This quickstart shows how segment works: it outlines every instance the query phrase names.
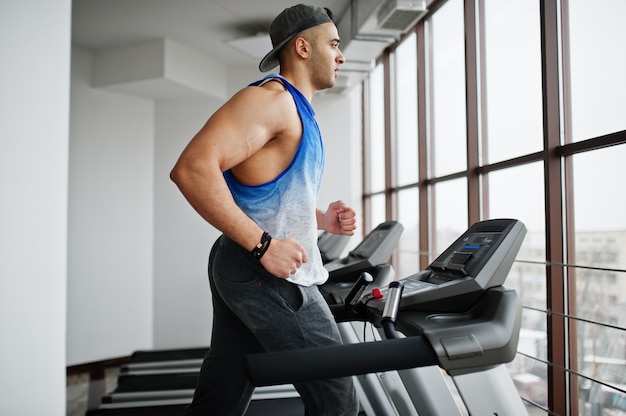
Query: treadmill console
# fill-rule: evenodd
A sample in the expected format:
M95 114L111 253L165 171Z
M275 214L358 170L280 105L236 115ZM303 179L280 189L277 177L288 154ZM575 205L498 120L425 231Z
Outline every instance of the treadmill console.
M351 236L334 234L325 231L318 236L317 245L321 255L324 264L336 260L340 257Z
M387 221L380 224L365 237L346 257L335 260L325 264L324 267L329 271L329 281L355 281L360 276L361 272L371 270L377 266L388 262L396 246L403 231L403 227L398 221Z
M400 280L404 287L400 310L433 310L444 312L463 311L473 304L488 288L503 285L526 234L526 229L522 222L512 219L495 219L475 223L424 270ZM376 308L382 311L384 298L377 302ZM381 292L386 295L388 288Z

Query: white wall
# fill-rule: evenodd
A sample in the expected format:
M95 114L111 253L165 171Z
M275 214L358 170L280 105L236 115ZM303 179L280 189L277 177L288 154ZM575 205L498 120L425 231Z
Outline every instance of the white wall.
M74 47L72 55L69 191L67 363L71 365L128 355L136 349L152 347L153 225L154 103L150 100L108 91L91 87L92 53Z
M362 232L361 228L362 218L361 196L362 192L362 164L361 160L362 134L362 125L361 114L362 102L361 89L360 85L344 91L341 95L329 92L316 96L312 102L324 141L326 152L326 165L324 177L320 194L319 207L324 210L329 203L341 199L357 211L358 229L348 245L346 251L360 242L362 238Z
M209 345L212 314L211 301L207 275L207 261L210 248L219 233L199 216L187 202L168 176L183 149L208 118L222 103L212 99L202 100L179 100L159 101L156 105L155 165L154 280L154 347L159 349L204 346Z
M65 415L65 352L67 187L71 1L67 0L54 1L32 0L26 1L0 2L0 100L0 334L0 384L1 388L0 415Z

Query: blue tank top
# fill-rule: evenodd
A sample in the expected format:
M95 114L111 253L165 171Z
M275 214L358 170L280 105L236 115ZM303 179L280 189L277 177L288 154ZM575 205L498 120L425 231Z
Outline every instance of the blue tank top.
M317 244L317 223L316 214L317 202L324 169L325 155L320 131L314 116L314 111L307 99L292 85L279 75L272 74L250 85L257 86L272 79L279 79L286 89L293 97L302 123L303 131L301 141L293 159L287 168L271 181L255 186L244 185L236 180L230 170L224 172L225 179L238 206L262 228L274 238L294 238L306 249L309 261L287 280L305 286L324 283L328 277L328 272L324 267Z

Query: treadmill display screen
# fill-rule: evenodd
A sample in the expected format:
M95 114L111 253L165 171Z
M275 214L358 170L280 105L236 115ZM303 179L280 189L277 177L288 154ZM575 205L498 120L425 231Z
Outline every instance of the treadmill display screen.
M472 233L459 241L447 251L445 252L430 265L431 269L436 272L446 272L460 277L467 276L473 276L484 264L495 250L499 243L503 233L496 232L486 232L484 233ZM433 278L437 277L435 273Z

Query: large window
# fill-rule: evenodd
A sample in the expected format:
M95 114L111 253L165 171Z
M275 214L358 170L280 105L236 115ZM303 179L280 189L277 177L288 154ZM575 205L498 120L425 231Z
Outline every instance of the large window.
M428 15L406 37L389 49L366 83L365 108L371 109L365 131L366 160L364 209L370 229L385 219L399 220L406 228L392 262L399 278L420 270L473 223L484 219L510 217L522 220L529 230L505 285L517 290L523 305L522 322L517 358L507 366L532 415L626 415L626 196L622 180L626 175L626 118L622 103L626 101L626 55L622 52L626 29L621 21L626 14L625 0L435 0Z

